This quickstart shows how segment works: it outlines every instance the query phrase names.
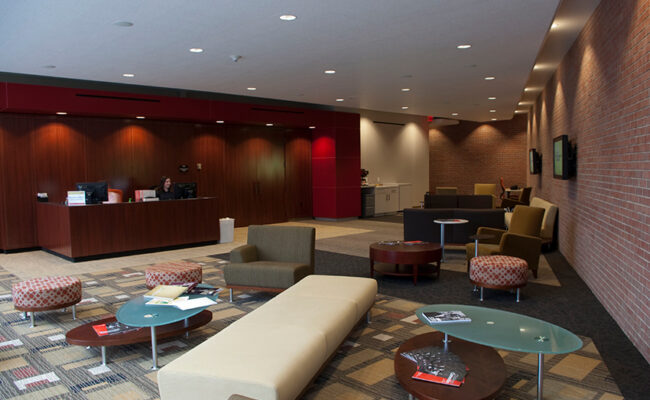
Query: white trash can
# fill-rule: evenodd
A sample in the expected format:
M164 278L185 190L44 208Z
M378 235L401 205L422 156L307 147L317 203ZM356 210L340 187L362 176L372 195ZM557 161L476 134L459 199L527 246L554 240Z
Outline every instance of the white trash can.
M226 218L219 218L220 226L220 243L226 243L234 241L234 219L226 217Z

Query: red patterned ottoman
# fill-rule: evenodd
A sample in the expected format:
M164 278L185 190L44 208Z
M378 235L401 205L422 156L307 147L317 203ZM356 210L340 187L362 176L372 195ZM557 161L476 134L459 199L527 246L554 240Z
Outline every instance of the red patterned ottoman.
M519 302L520 294L519 288L527 285L528 269L527 261L516 257L500 255L492 255L490 256L481 256L472 258L470 262L470 268L469 279L475 285L480 287L480 300L483 301L483 288L501 289L506 290L517 289L516 295L517 295L516 301Z
M202 282L202 268L199 264L188 262L168 262L164 263L156 264L147 268L145 272L146 284L147 288L151 289L159 285L168 285L173 283Z
M76 319L76 309L75 304L81 301L82 297L82 288L81 281L77 278L70 276L57 276L53 277L36 278L12 284L12 296L15 309L25 312L30 312L31 327L34 327L34 312L58 309L72 306L73 319Z

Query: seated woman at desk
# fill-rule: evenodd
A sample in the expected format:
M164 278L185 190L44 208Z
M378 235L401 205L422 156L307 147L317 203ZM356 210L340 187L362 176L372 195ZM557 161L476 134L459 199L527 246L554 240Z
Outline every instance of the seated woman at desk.
M171 200L175 199L175 195L172 188L172 183L171 178L164 176L161 179L160 184L156 190L156 196L161 200Z

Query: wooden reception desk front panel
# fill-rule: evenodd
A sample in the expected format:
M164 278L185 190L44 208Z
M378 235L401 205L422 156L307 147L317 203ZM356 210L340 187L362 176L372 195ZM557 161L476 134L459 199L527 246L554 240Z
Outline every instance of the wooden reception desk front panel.
M75 259L109 254L219 241L219 231L217 198L198 198L194 199L150 202L104 204L80 206L69 206L53 203L38 203L36 207L38 242L41 247L69 258Z

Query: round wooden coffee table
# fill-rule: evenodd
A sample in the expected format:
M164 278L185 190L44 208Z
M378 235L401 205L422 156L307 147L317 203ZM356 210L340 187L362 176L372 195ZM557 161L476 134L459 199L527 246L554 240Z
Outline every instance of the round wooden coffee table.
M427 242L399 242L375 242L370 245L370 276L373 277L375 272L387 275L402 276L412 276L414 284L417 285L417 280L418 274L439 274L442 251L440 245ZM383 266L377 269L374 262L386 263L391 265L387 267ZM433 266L428 266L429 263L437 263Z
M395 374L402 387L411 395L418 399L449 400L492 399L499 393L505 384L506 376L506 370L504 362L495 349L485 346L455 338L451 338L447 349L459 356L463 361L469 370L464 383L458 388L450 386L413 379L412 375L416 370L416 364L400 354L404 352L438 344L442 348L444 335L440 332L431 332L414 337L401 345L396 353L394 361Z

